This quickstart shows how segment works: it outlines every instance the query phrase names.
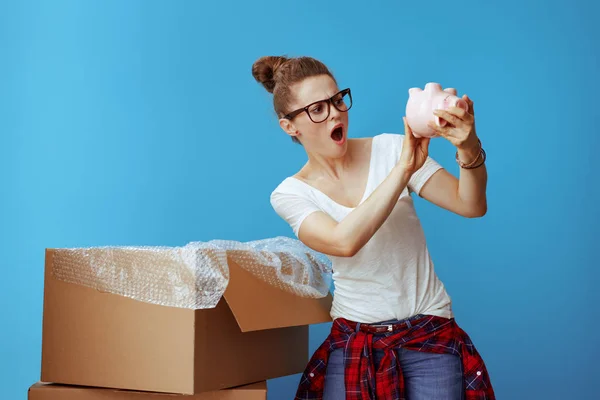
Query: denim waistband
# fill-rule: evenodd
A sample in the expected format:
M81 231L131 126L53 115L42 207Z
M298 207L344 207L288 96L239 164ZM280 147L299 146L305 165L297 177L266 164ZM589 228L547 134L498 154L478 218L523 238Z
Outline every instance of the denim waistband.
M379 322L371 323L357 323L356 330L358 331L361 325L379 326L380 325L396 325L405 324L407 328L412 328L412 322L422 318L426 315L422 314L416 314L416 315L403 319L393 319Z

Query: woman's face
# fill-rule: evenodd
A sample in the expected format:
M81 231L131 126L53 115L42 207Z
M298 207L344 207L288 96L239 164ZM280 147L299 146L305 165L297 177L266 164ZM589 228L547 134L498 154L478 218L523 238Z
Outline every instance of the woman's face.
M319 154L326 157L337 158L345 154L347 147L348 113L340 110L344 110L351 106L349 94L343 95L333 79L327 75L321 75L309 78L291 87L294 98L290 112L308 106L309 115L303 111L290 120L282 118L279 123L286 133L299 139L307 152Z

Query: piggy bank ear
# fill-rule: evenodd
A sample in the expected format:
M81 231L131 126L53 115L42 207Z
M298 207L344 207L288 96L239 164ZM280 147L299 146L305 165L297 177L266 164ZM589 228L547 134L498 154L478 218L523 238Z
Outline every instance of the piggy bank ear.
M457 95L457 90L454 88L448 88L443 90L445 91L443 92L446 92L455 96Z
M422 92L422 89L420 88L414 87L416 88L410 88L408 92L409 92L409 95L413 95L417 93Z

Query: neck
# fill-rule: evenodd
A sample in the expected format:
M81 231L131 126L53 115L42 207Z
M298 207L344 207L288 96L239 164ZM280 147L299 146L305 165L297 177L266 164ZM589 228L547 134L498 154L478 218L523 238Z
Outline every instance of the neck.
M353 158L350 149L350 142L348 142L347 150L343 156L338 158L332 158L321 155L317 153L308 152L307 174L315 178L324 178L334 180L339 180L340 178L348 168L351 163Z

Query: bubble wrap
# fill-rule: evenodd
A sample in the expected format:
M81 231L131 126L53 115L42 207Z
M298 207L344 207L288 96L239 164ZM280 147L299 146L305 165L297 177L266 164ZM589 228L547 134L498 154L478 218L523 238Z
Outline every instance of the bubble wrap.
M241 242L225 240L214 240L207 242L191 242L182 247L146 246L115 246L63 249L55 249L52 273L57 279L93 288L103 292L116 294L149 303L188 309L214 308L225 291L229 281L228 259L232 261L266 283L298 296L312 298L326 297L331 283L331 265L329 259L307 247L300 241L285 237L277 237L250 242Z

